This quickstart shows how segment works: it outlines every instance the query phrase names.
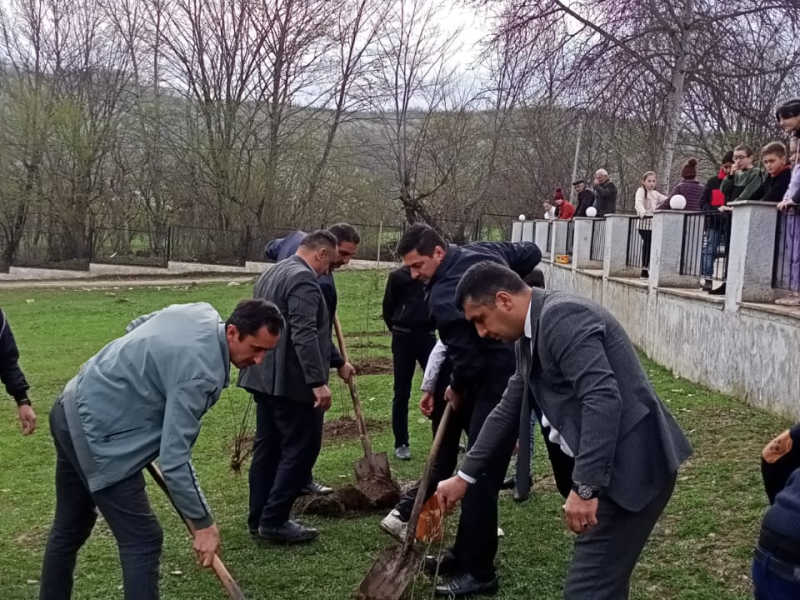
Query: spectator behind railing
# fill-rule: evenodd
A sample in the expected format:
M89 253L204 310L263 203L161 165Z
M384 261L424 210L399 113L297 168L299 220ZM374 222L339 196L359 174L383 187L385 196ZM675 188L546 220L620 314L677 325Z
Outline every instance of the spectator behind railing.
M734 149L734 163L731 172L721 184L721 191L729 198L729 202L734 202L740 199L750 199L761 185L763 181L763 173L754 166L753 150L748 144L741 144Z
M657 207L668 198L656 190L657 180L655 172L649 171L644 174L642 178L641 183L635 194L635 209L639 218L638 233L642 240L642 263L641 278L649 278L649 268L652 237L652 228L649 226L645 226L641 219L652 217Z
M742 199L772 202L778 203L782 201L788 190L791 178L791 166L788 162L787 150L782 142L771 142L762 149L762 159L767 175L760 186L753 194L752 198L740 198Z
M593 191L587 187L584 180L578 180L572 183L577 197L577 207L575 216L580 217L587 217L587 209L595 205L596 197Z
M549 220L547 221L553 220L557 218L556 207L549 202L545 201L542 206L544 210L544 219Z
M616 185L610 180L608 172L604 169L596 170L594 191L597 197L596 207L598 212L597 215L601 219L608 215L616 212L617 193L618 194Z
M555 194L554 201L557 208L557 218L563 220L571 220L574 216L576 211L574 206L565 199L561 188L560 187L556 189Z
M712 280L716 256L722 241L729 233L729 214L730 209L727 205L730 201L730 196L722 191L722 184L732 171L734 160L734 151L728 151L723 155L721 168L717 176L709 179L701 197L701 210L710 214L705 218L704 229L705 242L702 252L701 279L701 288L709 293L713 290Z
M776 111L776 118L783 129L792 136L790 140L790 155L792 162L791 180L784 198L778 205L778 209L789 213L786 217L786 225L787 237L790 230L798 232L786 246L787 250L790 254L789 260L790 270L790 287L792 287L792 293L789 297L776 300L777 304L800 307L800 216L797 212L797 208L800 204L800 142L800 99L792 99L778 107Z
M723 181L730 174L733 163L733 151L727 151L722 158L719 173L708 180L701 198L701 211L705 212L718 211L720 207L727 205L725 196L720 188Z
M697 212L701 211L701 199L703 195L704 188L700 183L696 181L698 160L695 158L691 158L682 166L681 175L682 180L673 188L668 198L663 201L658 208L662 210L670 208L669 199L677 195L683 195L686 199L686 203L685 210L692 212Z

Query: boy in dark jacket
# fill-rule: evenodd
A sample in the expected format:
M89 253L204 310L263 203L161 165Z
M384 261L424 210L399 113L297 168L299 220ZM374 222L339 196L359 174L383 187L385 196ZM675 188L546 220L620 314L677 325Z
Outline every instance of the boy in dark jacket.
M789 187L791 176L791 165L788 164L786 147L781 142L773 142L766 145L762 150L762 159L767 175L760 187L753 193L753 197L748 199L778 203L782 201Z
M395 456L400 460L410 460L408 421L408 407L416 364L425 370L428 358L436 342L435 329L429 314L424 285L421 281L412 278L408 267L403 267L394 271L389 275L383 301L383 318L392 335L392 348L394 379L394 394L392 408L392 425L395 441Z
M19 364L19 351L13 333L4 313L0 309L0 379L5 387L8 394L12 396L16 402L23 435L30 435L36 429L36 416L33 410L27 393L29 386Z
M712 280L716 256L723 239L727 237L729 230L730 214L728 204L731 200L730 193L723 192L722 186L732 171L734 160L734 151L727 151L722 159L722 165L718 175L709 179L700 199L700 210L709 213L705 220L705 229L704 233L706 242L702 252L701 279L701 288L708 292L712 292Z

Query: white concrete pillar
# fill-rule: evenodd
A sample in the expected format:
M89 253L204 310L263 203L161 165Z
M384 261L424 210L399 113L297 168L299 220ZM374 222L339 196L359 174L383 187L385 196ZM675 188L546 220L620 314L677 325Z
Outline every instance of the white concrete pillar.
M512 243L516 243L522 241L523 241L522 234L523 226L523 222L518 220L512 222L511 241Z
M551 255L551 249L547 242L549 238L550 226L550 221L546 220L535 220L535 238L534 240L536 244L541 250L543 258L549 258Z
M626 265L628 240L630 222L634 215L611 214L606 216L604 264L604 277L634 277L640 275L640 270Z
M592 233L594 220L589 218L581 217L573 219L573 225L574 229L572 263L574 269L599 269L603 267L602 262L591 260Z
M730 244L728 251L728 269L726 287L726 310L736 310L740 302L771 302L776 297L772 285L775 253L778 213L775 203L756 201L733 202Z
M522 241L533 242L535 241L535 221L524 221L522 224Z
M700 278L696 275L680 275L682 251L684 243L684 226L686 213L682 211L665 210L655 212L652 225L653 230L652 237L649 284L651 288L658 287L677 287L700 288ZM702 243L698 244L687 244L687 251L694 255L702 251ZM697 264L699 259L696 255L692 260Z
M551 253L554 258L557 256L566 254L568 226L568 221L559 219L557 219L552 221L552 242Z

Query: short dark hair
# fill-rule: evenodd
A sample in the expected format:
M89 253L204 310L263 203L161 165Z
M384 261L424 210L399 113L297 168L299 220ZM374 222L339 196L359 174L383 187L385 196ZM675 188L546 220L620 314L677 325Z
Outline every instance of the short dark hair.
M574 186L582 184L586 185L585 184L585 180L581 179L580 179L572 182L573 187Z
M751 146L747 144L740 144L734 149L734 153L736 151L741 151L745 153L748 157L753 156L754 152Z
M762 157L768 154L773 154L779 157L786 158L788 153L786 147L783 143L775 141L777 142L771 142L764 146L761 152Z
M336 237L338 243L348 242L356 245L360 244L361 239L359 231L352 225L347 223L338 223L329 227L328 231Z
M530 287L545 288L545 282L544 273L540 269L536 268L523 278L523 282Z
M284 330L285 322L278 307L273 303L260 298L242 299L226 321L226 326L236 326L240 339L250 335L255 335L262 327L266 327L270 334L278 335Z
M317 250L323 247L325 247L334 252L339 244L334 234L327 230L317 230L307 234L299 245L313 250Z
M398 243L396 251L398 256L402 257L413 251L415 251L422 256L432 257L436 247L447 248L447 244L439 233L427 224L413 224L404 233Z
M723 156L722 155L721 163L731 163L735 162L733 157L734 151L732 150L727 150Z
M782 118L786 119L800 116L800 98L794 98L784 102L777 107L775 115L777 120Z
M473 304L485 306L494 306L496 294L501 291L505 291L511 294L518 294L522 292L528 287L519 275L504 265L489 261L482 261L469 268L462 277L456 289L456 302L459 310L463 310L466 300Z

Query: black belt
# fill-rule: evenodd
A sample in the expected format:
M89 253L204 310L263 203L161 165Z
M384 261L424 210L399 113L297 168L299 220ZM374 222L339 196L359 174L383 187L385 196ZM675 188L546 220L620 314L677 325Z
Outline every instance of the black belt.
M762 549L760 546L756 546L754 554L755 560L765 565L769 572L789 582L800 583L800 566L780 560Z

